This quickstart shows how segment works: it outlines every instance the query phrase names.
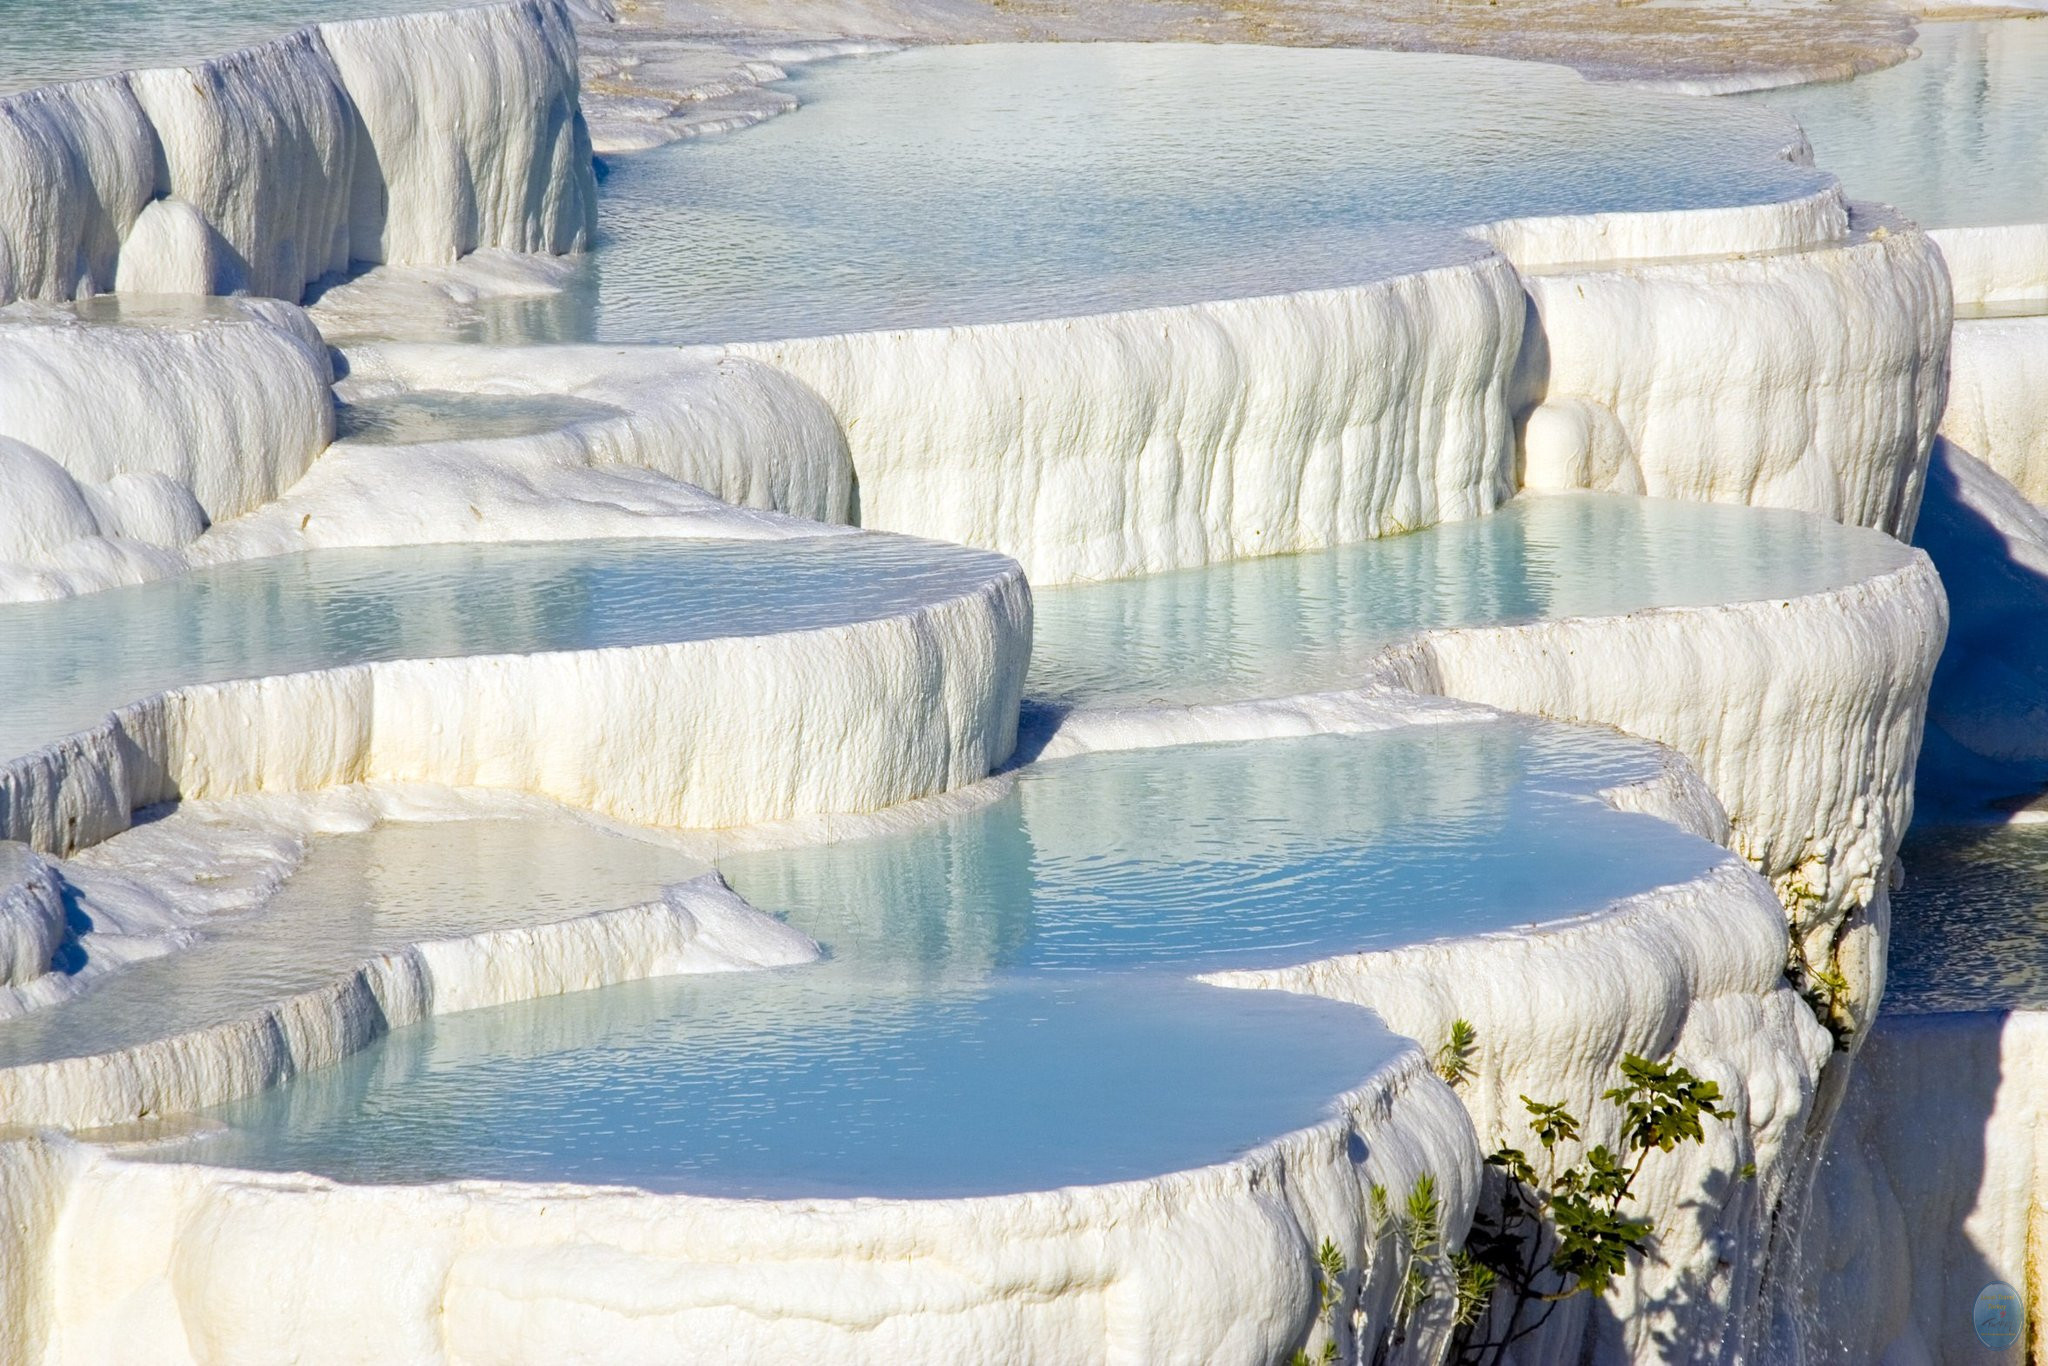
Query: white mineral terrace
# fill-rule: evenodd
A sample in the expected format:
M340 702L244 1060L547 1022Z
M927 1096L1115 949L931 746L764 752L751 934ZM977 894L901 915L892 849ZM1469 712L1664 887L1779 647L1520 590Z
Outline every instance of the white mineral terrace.
M1671 1060L1716 1083L1728 1115L1645 1163L1628 1203L1655 1234L1603 1293L1570 1297L1489 1362L2018 1362L1982 1347L1977 1291L2009 1282L2037 1325L2047 860L2027 823L2048 781L2048 458L2035 374L2048 366L2048 206L2039 192L2048 43L2022 20L1923 25L1918 59L1840 83L1704 100L1481 55L1368 51L1301 5L1249 36L1239 7L1129 0L1077 19L1026 0L425 4L328 0L11 13L1 1L0 311L0 1360L23 1363L901 1361L1466 1362L1508 1309L1454 1325L1447 1258L1500 1196L1484 1154L1539 1145L1522 1097L1561 1101L1585 1121L1564 1158L1623 1137L1606 1093L1625 1054ZM1698 81L1645 57L1665 87L1745 89L1835 67L1784 49ZM1445 1247L1411 1258L1387 1211L1429 1177ZM1601 74L1617 74L1647 7L1602 18ZM1162 4L1234 41L1156 43ZM1563 3L1529 10L1538 48L1587 18ZM1496 51L1446 15L1437 46Z

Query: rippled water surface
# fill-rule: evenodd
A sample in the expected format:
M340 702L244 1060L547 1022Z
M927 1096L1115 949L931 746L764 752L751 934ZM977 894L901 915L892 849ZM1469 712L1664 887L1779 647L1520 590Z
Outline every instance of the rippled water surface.
M375 660L595 648L776 632L889 616L955 595L1008 570L1010 561L988 553L872 534L775 541L606 541L321 551L234 564L58 602L0 606L0 757L17 755L99 721L109 710L174 686L289 673Z
M774 973L671 979L440 1019L393 1035L346 1063L213 1113L233 1128L172 1155L386 1182L469 1176L571 1179L738 1195L990 1193L1138 1177L1220 1160L1314 1120L1397 1046L1367 1012L1316 999L1200 986L1188 974L1501 928L1596 909L1616 897L1698 874L1729 855L1647 817L1616 813L1592 794L1652 771L1648 748L1605 734L1498 723L1101 755L1033 766L994 804L907 833L822 847L727 858L720 867L740 892L821 940L828 962Z
M0 0L0 92L129 69L189 65L312 23L466 6L461 0L79 0Z
M1180 702L1281 694L1357 682L1369 658L1387 643L1425 628L1507 622L1791 596L1850 583L1904 564L1910 552L1889 537L1792 512L1593 494L1518 497L1490 517L1324 551L1243 561L1137 579L1038 590L1030 696L1052 703Z
M1732 96L1734 102L1792 115L1804 126L1821 166L1838 174L1850 195L1893 204L1927 226L1972 226L2048 220L2048 73L2048 22L2013 19L1970 22L1921 22L1915 43L1923 53L1918 59L1849 81Z
M1892 896L1892 933L1884 1010L1893 1013L2048 1007L2048 825L2019 824L2004 826L1950 826L1913 830L1901 850L1907 884Z
M257 1014L270 1004L333 980L374 955L420 941L556 920L653 901L663 886L699 875L706 866L668 848L565 817L558 819L492 819L385 825L365 832L312 839L304 863L260 911L206 923L198 943L119 971L62 1004L0 1023L0 1067L105 1052Z
M1475 247L1448 229L1515 216L1765 202L1808 192L1823 179L1777 155L1796 135L1773 114L1585 82L1563 68L1440 55L1188 45L1056 44L932 48L810 66L789 84L805 107L753 129L613 160L600 197L601 246L571 300L545 311L517 301L489 331L636 341L728 340L1055 316L1342 285L1474 254Z

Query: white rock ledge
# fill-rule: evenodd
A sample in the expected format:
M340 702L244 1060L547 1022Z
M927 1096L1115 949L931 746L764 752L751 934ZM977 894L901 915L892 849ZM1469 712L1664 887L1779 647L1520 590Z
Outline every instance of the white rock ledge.
M134 72L0 97L0 299L68 300L108 291L199 294L250 292L296 302L308 284L353 262L444 263L483 247L558 254L583 248L594 231L596 190L588 134L578 108L577 40L559 0L515 0L504 4L321 25L188 68Z
M180 688L122 707L99 726L0 765L0 836L63 855L124 829L134 810L159 802L381 781L515 789L640 824L712 828L828 811L870 810L978 780L1010 754L1030 638L1030 601L1023 577L1012 568L963 585L958 593L896 617L806 631L594 650L365 663L317 672Z
M1798 509L1907 537L1917 514L1929 449L1944 406L1952 301L1942 258L1926 234L1886 214L1860 210L1854 236L1808 249L1683 262L1640 262L1529 275L1528 286L1537 317L1517 380L1524 486L1539 489L1585 488Z
M1585 1143L1617 1143L1618 1125L1597 1098L1613 1081L1621 1054L1669 1055L1721 1085L1734 1120L1710 1127L1706 1144L1665 1155L1645 1169L1641 1206L1657 1215L1659 1255L1634 1267L1598 1315L1587 1300L1566 1305L1532 1345L1532 1359L1646 1360L1671 1340L1686 1342L1688 1360L1734 1357L1762 1313L1766 1276L1776 1246L1775 1216L1788 1196L1803 1197L1806 1126L1833 1041L1786 979L1783 912L1767 883L1732 859L1694 881L1641 894L1593 915L1532 928L1328 959L1287 969L1222 973L1204 979L1219 985L1295 991L1367 1006L1398 1031L1429 1044L1442 1041L1457 1018L1473 1023L1480 1041L1473 1078L1459 1091L1487 1152L1505 1144L1536 1151L1519 1095L1561 1101L1587 1120ZM1753 1182L1735 1175L1749 1162L1757 1168Z
M606 1361L660 1363L696 1357L895 1363L948 1358L1142 1362L1274 1362L1305 1337L1316 1314L1313 1255L1323 1237L1354 1249L1367 1243L1368 1186L1406 1190L1420 1173L1434 1174L1448 1209L1468 1210L1476 1194L1478 1153L1464 1109L1411 1050L1334 1104L1332 1118L1222 1164L1141 1181L981 1199L742 1201L573 1186L472 1181L409 1187L353 1187L316 1178L132 1162L52 1138L0 1144L0 1203L18 1234L0 1270L0 1341L10 1359L96 1363L282 1359L319 1342L332 1360L563 1362L602 1342ZM1391 1258L1348 1281L1370 1323L1384 1322L1399 1279Z
M243 1097L339 1061L388 1032L442 1014L545 997L656 976L788 966L815 960L819 947L807 937L747 905L713 873L665 890L659 901L552 922L421 942L375 956L323 986L291 996L244 1018L122 1050L0 1069L0 1115L14 1128L89 1129L185 1112Z

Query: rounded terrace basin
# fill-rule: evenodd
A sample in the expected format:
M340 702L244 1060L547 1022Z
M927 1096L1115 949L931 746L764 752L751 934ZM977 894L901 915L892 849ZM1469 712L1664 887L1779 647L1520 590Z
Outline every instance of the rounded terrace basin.
M602 186L599 247L560 306L537 310L529 298L485 306L492 340L732 341L1044 318L1337 287L1470 258L1484 249L1459 230L1507 218L1775 203L1817 192L1831 180L1783 155L1799 138L1789 121L1768 113L1586 82L1564 68L1432 54L1168 44L1095 43L937 47L809 65L789 81L801 109L736 135L696 140L615 160ZM391 330L403 335L419 320L392 317Z
M1796 596L1857 582L1905 564L1912 552L1887 536L1795 512L1597 494L1523 495L1485 518L1321 551L1248 560L1140 578L1037 590L1029 699L1060 706L1206 702L1353 685L1360 682L1375 651L1419 631Z
M985 552L882 535L828 535L778 540L641 540L329 550L221 566L163 581L60 601L0 607L0 758L18 756L98 722L112 708L181 686L326 669L369 661L599 649L796 631L879 620L960 596L1014 571L1007 559Z
M257 911L202 921L195 943L113 972L79 995L0 1025L0 1069L121 1050L257 1015L274 1004L343 976L371 957L419 943L541 923L651 902L664 887L703 873L705 864L661 844L636 839L566 816L560 819L508 818L385 824L360 833L319 836L308 843L305 860Z
M721 860L735 889L823 943L830 959L814 967L713 979L659 981L454 1016L393 1034L341 1065L209 1113L228 1127L160 1155L391 1183L465 1177L560 1179L744 1196L991 1194L1143 1177L1221 1161L1316 1120L1402 1046L1364 1011L1307 998L1206 987L1189 979L1205 969L1283 964L1596 912L1618 897L1698 877L1731 856L1656 819L1614 811L1594 794L1655 772L1653 751L1611 735L1503 720L1354 735L1092 755L1027 767L995 802L902 833Z

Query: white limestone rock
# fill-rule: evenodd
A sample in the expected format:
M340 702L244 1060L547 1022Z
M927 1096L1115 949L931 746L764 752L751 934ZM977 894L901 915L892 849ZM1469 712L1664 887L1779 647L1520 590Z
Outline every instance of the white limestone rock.
M113 1052L0 1068L0 1111L15 1126L88 1129L185 1112L239 1098L341 1060L388 1032L442 1014L591 989L649 977L787 966L813 961L820 950L808 937L745 904L713 873L665 890L658 901L555 921L416 943L373 956L327 983L282 999L246 1016Z
M0 1286L0 1342L11 1355L62 1364L268 1359L319 1341L345 1360L561 1362L600 1348L611 1363L663 1363L703 1356L887 1363L966 1356L1048 1360L1274 1362L1307 1338L1317 1313L1313 1259L1323 1237L1358 1252L1372 1243L1367 1187L1405 1190L1429 1172L1450 1211L1468 1210L1476 1194L1478 1151L1464 1110L1412 1049L1334 1103L1331 1119L1221 1164L1146 1180L983 1199L758 1201L703 1198L581 1186L474 1181L407 1187L344 1186L327 1180L133 1162L44 1139L0 1144L0 1198L22 1235ZM1395 1258L1376 1258L1346 1278L1373 1337L1387 1321L1400 1276ZM1396 1361L1431 1360L1442 1330L1426 1327Z
M1952 337L1949 396L1940 431L1948 441L2015 486L2030 503L2048 505L2048 412L2042 396L2048 393L2048 316L1958 320Z
M1399 1032L1433 1046L1462 1018L1478 1030L1474 1076L1459 1090L1487 1152L1506 1144L1537 1152L1520 1095L1564 1103L1585 1121L1585 1144L1617 1142L1616 1118L1598 1096L1615 1083L1624 1053L1673 1058L1720 1085L1734 1120L1707 1126L1707 1141L1654 1158L1644 1169L1639 1207L1657 1221L1658 1257L1637 1263L1596 1313L1591 1300L1568 1301L1527 1349L1531 1360L1657 1360L1675 1340L1687 1359L1740 1359L1769 1307L1765 1299L1782 1248L1774 1222L1803 1191L1806 1129L1832 1039L1785 979L1783 914L1766 882L1731 860L1690 883L1638 895L1593 915L1551 925L1324 960L1292 968L1216 974L1217 985L1296 991L1369 1006ZM1755 1180L1737 1176L1753 1162Z
M310 283L359 261L438 264L483 247L556 254L583 249L593 232L596 182L579 106L574 28L557 0L515 0L505 4L322 25L189 67L138 72L0 98L0 299L71 300L115 288L259 293L296 302Z
M724 350L789 372L818 394L839 421L859 484L860 524L995 549L1019 559L1038 584L1113 577L1330 545L1487 513L1511 493L1512 440L1505 392L1525 313L1519 279L1500 257L1482 253L1465 262L1347 289L1035 322L875 333L739 345Z
M299 310L269 301L239 300L207 305L127 301L105 322L65 310L17 305L0 311L0 436L34 447L84 485L108 485L101 507L111 515L103 533L149 540L148 531L197 534L186 499L209 521L233 517L272 500L301 475L334 434L331 367L324 344ZM132 480L112 488L121 476L158 475L185 495L166 499L160 485Z
M429 783L520 790L639 824L717 827L830 811L870 810L979 780L1011 753L1030 638L1030 599L1022 575L1012 568L963 577L957 591L899 615L812 630L599 650L395 661L178 689L119 708L101 725L0 765L0 834L63 855L128 828L132 811L175 798L220 798L260 790L304 791L357 782Z
M1538 315L1518 378L1524 486L1539 489L1588 488L1799 509L1904 536L1911 534L1927 455L1943 408L1952 305L1941 257L1923 233L1894 221L1871 219L1854 238L1836 245L1751 257L1563 270L1526 277Z

